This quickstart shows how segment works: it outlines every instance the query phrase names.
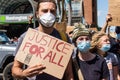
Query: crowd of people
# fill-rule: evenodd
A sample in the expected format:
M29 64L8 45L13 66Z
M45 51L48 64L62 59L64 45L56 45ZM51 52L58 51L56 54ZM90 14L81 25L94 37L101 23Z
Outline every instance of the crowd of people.
M82 24L75 26L73 30L70 33L70 38L66 33L67 42L72 44L75 48L74 47L73 53L68 64L63 77L62 80L120 80L120 49L120 28L118 27L116 27L116 36L114 39L110 34L109 36L109 32L106 32L107 28L111 27L109 26L108 25L111 20L112 20L112 16L109 14L108 13L105 24L100 31L92 33L91 32L88 27L87 29L86 26L87 25ZM47 34L57 38L63 40L62 37L57 29L54 28L54 26L56 19L56 12L57 6L54 0L39 0L38 2L36 14L37 19L39 24L37 28L34 28L39 31ZM23 68L24 64L15 59L12 67L12 73L13 77L20 79L31 80L59 80L59 79L55 77L43 72L44 69L46 69L46 66L42 64L41 63L33 66L26 66L26 68ZM17 54L17 52L24 38L26 33L24 33L19 37L16 52L15 50L15 54Z

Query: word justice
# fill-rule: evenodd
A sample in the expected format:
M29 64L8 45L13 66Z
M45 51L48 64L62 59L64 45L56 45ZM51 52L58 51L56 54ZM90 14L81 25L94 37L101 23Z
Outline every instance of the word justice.
M28 36L28 40L27 41L36 43L37 45L51 48L53 50L57 50L55 51L61 52L65 54L67 54L70 50L71 45L68 43L64 42L60 40L50 36L46 34L41 35L41 33L33 31L32 35L30 35Z
M67 54L70 54L67 52L69 52L71 48L70 49L71 45L70 44L57 39L52 37L45 34L46 35L40 35L39 33L35 32L34 31L34 35L32 35L28 36L28 40L24 43L24 47L23 45L22 51L26 51L31 54L36 55L37 58L38 56L42 59L44 60L48 60L49 62L57 65L61 67L64 67L62 63L63 62L65 57L63 57Z

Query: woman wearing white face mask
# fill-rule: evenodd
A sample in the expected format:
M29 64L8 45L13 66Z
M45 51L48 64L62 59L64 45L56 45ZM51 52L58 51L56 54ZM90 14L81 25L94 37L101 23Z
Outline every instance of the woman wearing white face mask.
M91 51L94 52L95 52L101 56L105 58L103 59L105 59L109 69L110 77L109 75L109 80L118 80L118 75L119 77L118 70L118 60L116 55L112 53L108 52L108 51L111 47L108 35L104 33L99 33L99 32L93 35L95 36L92 37L92 41L91 45L92 43L91 47L92 45Z
M85 28L82 28L80 27L85 25L79 25L81 26L77 26L73 31L73 33L72 40L76 47L75 52L73 54L73 67L75 76L75 80L107 80L107 79L109 75L109 73L107 65L104 59L101 57L97 55L90 52L89 50L91 45L90 43L91 41L91 39L90 35L91 37L89 30Z

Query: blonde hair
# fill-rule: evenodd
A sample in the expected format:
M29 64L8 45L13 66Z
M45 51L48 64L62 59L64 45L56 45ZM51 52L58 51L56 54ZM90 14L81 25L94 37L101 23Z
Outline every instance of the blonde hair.
M98 32L96 33L92 36L91 47L92 52L95 48L96 51L98 45L100 41L100 38L103 36L108 36L106 33L102 32Z

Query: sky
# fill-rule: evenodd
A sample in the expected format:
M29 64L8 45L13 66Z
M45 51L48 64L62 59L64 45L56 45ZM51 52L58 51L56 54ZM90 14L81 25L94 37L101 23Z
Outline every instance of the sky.
M106 16L108 12L108 0L97 0L97 3L98 7L97 5L98 13L98 26L102 27L104 25L106 18ZM110 31L114 31L114 28L116 27L112 27L111 26Z
M98 25L101 26L105 23L106 16L108 12L108 0L97 0L97 3L98 7L97 5L98 13Z

